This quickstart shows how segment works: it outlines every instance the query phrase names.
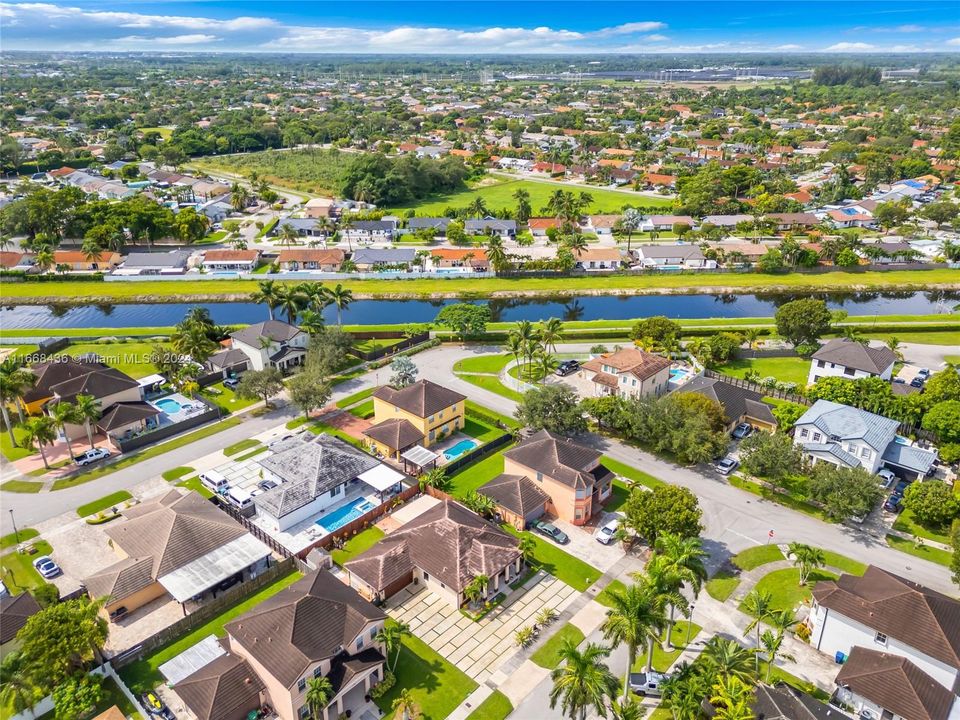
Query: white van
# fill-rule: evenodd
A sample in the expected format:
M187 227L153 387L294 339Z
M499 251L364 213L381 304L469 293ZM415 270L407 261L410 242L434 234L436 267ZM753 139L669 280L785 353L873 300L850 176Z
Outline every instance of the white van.
M229 484L226 478L221 474L214 470L210 470L199 473L199 477L202 484L213 492L223 494L227 489Z
M253 497L249 492L237 487L229 487L225 493L225 497L227 501L239 510L244 511L253 508Z

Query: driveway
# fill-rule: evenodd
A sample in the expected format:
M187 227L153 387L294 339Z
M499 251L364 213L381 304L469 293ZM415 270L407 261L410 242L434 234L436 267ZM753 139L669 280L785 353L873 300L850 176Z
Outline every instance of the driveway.
M616 513L604 512L596 515L592 520L590 525L582 526L576 526L571 523L557 519L551 519L550 522L565 532L571 541L565 546L561 546L564 551L605 572L624 556L621 543L613 543L605 545L597 541L593 535L596 529L615 517ZM553 542L547 538L548 543Z
M515 631L521 627L534 624L536 615L547 606L561 613L578 595L574 589L550 575L541 571L522 587L512 592L501 605L495 608L483 619L475 621L465 616L447 602L428 590L421 588L415 594L406 589L387 602L386 610L390 616L409 625L412 632L439 654L479 683L485 682L500 665L517 651L514 636Z

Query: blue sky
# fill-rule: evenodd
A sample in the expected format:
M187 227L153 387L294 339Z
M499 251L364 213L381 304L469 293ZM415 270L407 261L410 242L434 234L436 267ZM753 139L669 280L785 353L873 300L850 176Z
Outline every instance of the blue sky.
M653 2L608 2L603 0L511 2L458 2L454 0L426 2L366 2L362 0L303 2L254 2L231 0L167 2L67 0L63 2L0 2L4 49L77 50L313 52L336 53L545 53L794 52L960 52L960 4L955 0L844 0L829 2L699 2L684 0Z

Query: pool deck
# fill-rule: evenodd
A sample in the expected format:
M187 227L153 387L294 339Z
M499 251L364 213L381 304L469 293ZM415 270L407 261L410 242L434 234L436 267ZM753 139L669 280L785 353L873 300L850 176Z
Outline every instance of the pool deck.
M456 458L447 459L443 453L461 442L468 441L475 443L475 447L480 445L480 442L460 431L456 431L444 440L429 447L429 450L439 455L438 465L442 466L456 459ZM463 451L468 452L474 448Z
M330 520L330 518L340 512L345 508L359 501L364 501L370 505L364 512L367 512L374 507L379 505L380 501L375 494L368 494L358 493L351 499L333 508L329 511L314 519L314 523L320 527L327 534L334 532L357 517L365 513L361 512L354 517L348 517L340 522L334 528L326 524L323 520ZM337 520L333 520L331 524L337 523Z

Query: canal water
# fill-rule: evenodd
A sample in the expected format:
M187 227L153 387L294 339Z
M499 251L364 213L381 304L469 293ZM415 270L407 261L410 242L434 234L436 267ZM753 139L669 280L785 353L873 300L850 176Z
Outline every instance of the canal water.
M602 319L623 320L658 315L679 319L723 317L771 317L784 302L812 295L805 294L750 295L697 295L598 296L513 298L470 301L489 304L494 321L540 320L557 317L565 321ZM189 309L198 305L208 308L215 322L224 325L256 323L269 317L265 306L248 302L176 303L69 306L11 306L0 308L0 328L43 328L47 329L172 326L181 321ZM960 301L960 292L939 291L892 293L873 292L820 294L831 309L842 309L853 315L933 314L948 311ZM353 302L342 314L344 324L402 324L431 322L444 305L460 302L456 300L362 300ZM336 322L336 308L330 306L323 312L328 322Z

